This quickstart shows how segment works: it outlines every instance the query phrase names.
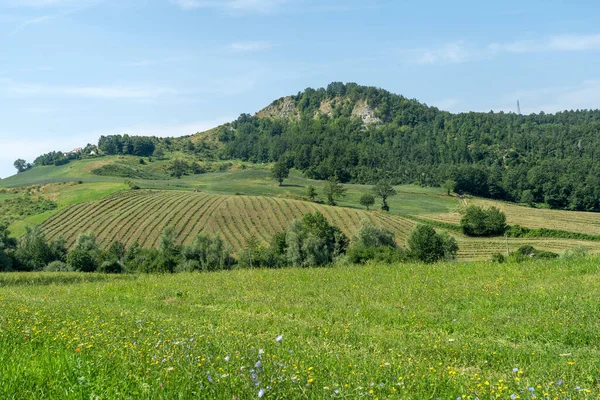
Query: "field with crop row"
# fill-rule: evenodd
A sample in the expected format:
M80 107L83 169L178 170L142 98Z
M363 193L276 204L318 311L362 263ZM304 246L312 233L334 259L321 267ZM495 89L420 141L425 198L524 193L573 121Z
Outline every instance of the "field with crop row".
M544 228L596 235L600 235L600 213L582 212L542 209L538 209L509 203L490 200L478 199L468 199L467 204L479 205L486 208L492 206L497 207L505 213L509 225L519 225L531 228ZM447 223L458 224L461 217L457 211L453 213L431 214L423 214L418 217Z
M174 228L180 243L190 243L197 233L209 234L217 233L232 246L234 251L239 251L252 234L267 244L275 233L285 230L292 220L310 212L321 211L332 224L337 226L349 236L355 232L362 220L366 219L395 233L398 243L403 246L415 223L402 217L346 208L327 206L309 202L260 196L232 196L176 191L128 191L119 193L98 201L73 206L65 209L44 223L42 229L48 239L65 238L70 246L80 233L94 232L101 244L106 245L117 240L131 246L136 240L143 247L157 246L163 229L167 227Z

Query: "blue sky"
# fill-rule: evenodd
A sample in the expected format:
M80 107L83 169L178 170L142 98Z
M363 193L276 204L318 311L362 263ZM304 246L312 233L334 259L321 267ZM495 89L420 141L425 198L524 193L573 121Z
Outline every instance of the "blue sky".
M0 178L13 174L12 162L19 156L31 162L36 155L53 150L67 150L96 140L100 135L122 133L165 136L187 135L229 121L244 112L254 113L277 98L311 87L322 87L335 80L377 86L453 112L501 110L515 111L518 98L524 113L600 107L600 29L597 23L600 7L597 1L485 1L297 0L0 0Z

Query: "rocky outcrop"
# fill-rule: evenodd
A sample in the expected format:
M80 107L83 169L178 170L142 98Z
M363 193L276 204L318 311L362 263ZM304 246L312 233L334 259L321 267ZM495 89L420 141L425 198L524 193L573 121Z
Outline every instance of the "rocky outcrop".
M293 98L289 96L279 100L260 111L255 115L260 118L285 119L294 119L299 120L300 114L298 110L295 105Z
M352 115L359 118L363 121L363 124L368 125L376 123L381 123L381 120L375 116L375 111L368 105L366 101L360 101L356 103L356 104L352 112Z

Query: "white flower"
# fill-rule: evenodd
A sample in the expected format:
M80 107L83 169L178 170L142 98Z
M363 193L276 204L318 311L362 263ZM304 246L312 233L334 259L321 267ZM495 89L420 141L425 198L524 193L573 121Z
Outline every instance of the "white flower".
M230 357L229 353L224 359L225 361L229 362L230 358Z
M279 335L275 340L277 342L281 342L283 339L283 335Z
M265 392L265 390L261 388L258 393L258 397L261 398L264 396Z

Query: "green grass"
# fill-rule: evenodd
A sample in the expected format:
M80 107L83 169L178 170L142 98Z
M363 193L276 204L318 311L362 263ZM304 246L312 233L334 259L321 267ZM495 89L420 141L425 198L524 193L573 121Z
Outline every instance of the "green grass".
M600 392L597 370L600 365L597 289L600 283L599 258L571 262L559 261L522 264L460 264L375 266L321 269L254 270L168 276L106 277L96 281L96 275L0 274L0 398L39 399L127 398L162 399L205 398L209 399L256 398L261 387L266 390L265 398L435 398L510 398L511 393L529 399L531 386L537 398L595 398Z

